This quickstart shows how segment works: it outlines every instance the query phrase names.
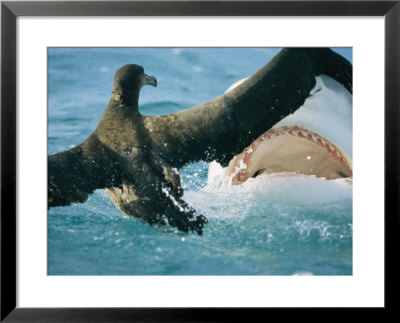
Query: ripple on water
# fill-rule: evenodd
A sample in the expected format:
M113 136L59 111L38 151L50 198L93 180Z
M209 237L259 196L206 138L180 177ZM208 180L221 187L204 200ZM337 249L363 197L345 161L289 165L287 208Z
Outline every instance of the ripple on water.
M253 191L243 186L227 188L207 186L208 165L202 161L181 169L182 182L185 189L184 199L209 219L202 236L193 233L183 234L170 227L149 225L141 220L122 214L113 204L103 190L96 190L86 204L76 204L66 207L51 208L48 212L48 275L299 275L303 274L324 275L352 275L352 203L351 192L348 188L330 187L331 183L322 183L298 179L296 183L289 184L283 179L252 187ZM108 102L112 81L104 67L112 71L126 63L139 63L145 67L146 72L162 81L157 88L143 88L140 101L142 113L150 115L170 113L211 99L224 92L233 82L254 72L276 53L277 49L242 49L238 51L209 49L141 49L133 48L125 49L112 48L104 49L68 49L49 50L49 153L63 150L85 139L94 129ZM192 69L196 66L203 68L198 73ZM182 84L182 79L190 80L190 84Z

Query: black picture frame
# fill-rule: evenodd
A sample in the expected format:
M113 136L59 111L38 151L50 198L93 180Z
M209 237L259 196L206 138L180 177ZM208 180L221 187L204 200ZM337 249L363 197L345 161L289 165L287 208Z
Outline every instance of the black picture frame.
M16 306L17 293L16 278L16 206L16 133L16 40L17 35L16 20L18 16L380 16L385 18L385 251L385 310L395 309L395 291L399 281L398 276L394 271L397 267L399 227L399 153L400 67L400 0L394 1L152 1L73 1L68 2L50 1L37 2L5 1L1 3L1 296L1 322L85 322L89 321L104 322L119 322L144 321L161 322L172 321L176 322L197 321L237 321L244 315L254 317L263 314L264 309L235 309L217 308L211 309L177 308L20 308Z

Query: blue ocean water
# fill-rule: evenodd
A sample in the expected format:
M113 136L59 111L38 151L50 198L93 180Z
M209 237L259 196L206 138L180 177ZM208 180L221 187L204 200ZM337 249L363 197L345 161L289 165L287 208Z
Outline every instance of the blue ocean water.
M208 164L199 162L180 169L185 192L184 199L209 219L202 236L192 233L184 234L166 226L151 226L141 220L122 214L113 204L103 190L96 190L87 203L53 208L48 211L48 275L302 275L352 275L352 190L299 178L290 185L276 183L276 193L256 198L241 186L229 188L207 187ZM255 72L273 57L280 49L271 48L48 48L48 154L59 152L79 144L92 133L108 102L116 69L127 63L134 63L144 66L146 74L158 77L158 88L146 87L142 89L139 103L141 113L145 115L166 114L200 104L221 94L234 82ZM352 62L352 48L335 48L338 52Z

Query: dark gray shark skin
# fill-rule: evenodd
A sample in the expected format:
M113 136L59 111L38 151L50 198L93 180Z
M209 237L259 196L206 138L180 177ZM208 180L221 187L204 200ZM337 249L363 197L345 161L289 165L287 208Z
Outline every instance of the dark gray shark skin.
M131 64L121 67L116 73L110 100L94 132L81 144L71 149L48 157L48 207L68 205L87 201L88 195L97 189L104 189L118 208L125 213L142 219L151 224L168 224L184 232L194 231L201 235L207 218L199 214L182 199L183 192L178 169L189 163L204 160L208 162L216 159L223 167L254 140L283 118L292 113L302 105L315 85L315 76L325 74L337 80L352 93L352 65L341 56L326 48L288 48L282 50L267 64L237 87L213 100L189 109L166 115L149 117L140 114L138 104L140 89L145 85L157 85L156 79L145 74L141 66Z

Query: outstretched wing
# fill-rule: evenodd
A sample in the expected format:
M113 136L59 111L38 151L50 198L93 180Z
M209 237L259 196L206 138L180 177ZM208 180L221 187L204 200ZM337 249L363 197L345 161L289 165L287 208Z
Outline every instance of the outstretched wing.
M199 214L185 202L181 198L183 193L180 183L179 170L170 167L165 161L149 149L137 148L130 154L123 157L110 149L97 139L96 134L92 134L88 139L78 146L66 151L48 157L48 207L68 205L72 203L84 203L95 189L104 188L116 206L125 213L142 219L151 224L168 224L182 231L195 231L201 235L204 225L207 221L205 217Z
M120 186L122 182L122 178L126 176L126 168L127 161L100 142L95 135L91 135L88 139L78 146L68 150L52 155L48 157L48 207L69 205L72 203L82 203L86 201L89 195L96 189L112 186Z
M153 144L153 150L168 161L170 165L178 168L190 162L201 160L211 161L216 160L224 166L254 140L283 118L293 112L303 104L315 84L315 77L321 74L327 74L343 84L352 93L352 65L341 56L326 48L290 48L281 50L271 61L237 87L213 100L198 106L178 112L162 116L144 118L144 125L149 131Z

